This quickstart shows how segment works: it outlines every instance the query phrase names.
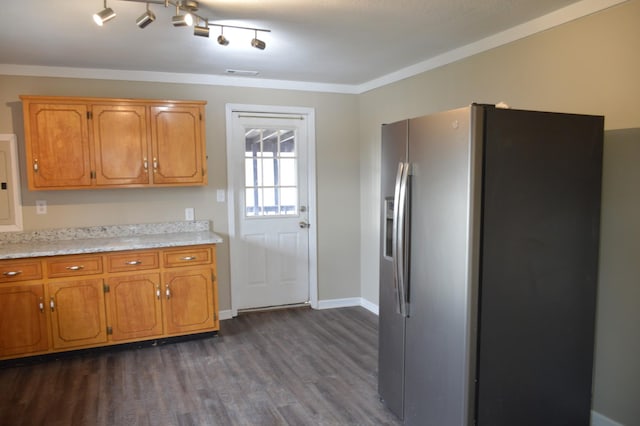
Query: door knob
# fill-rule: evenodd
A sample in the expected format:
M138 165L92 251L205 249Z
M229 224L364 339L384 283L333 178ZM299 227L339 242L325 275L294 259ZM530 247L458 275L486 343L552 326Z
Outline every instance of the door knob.
M305 228L309 228L310 226L310 224L308 222L304 221L300 221L299 223L299 227L304 229Z

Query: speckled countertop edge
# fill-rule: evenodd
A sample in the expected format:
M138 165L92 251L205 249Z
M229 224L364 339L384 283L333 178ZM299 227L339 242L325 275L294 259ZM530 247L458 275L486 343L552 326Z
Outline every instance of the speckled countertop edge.
M13 235L0 235L0 259L12 259L77 254L96 253L129 250L158 248L221 243L223 238L209 230L209 221L196 221L194 222L176 222L157 224L125 225L106 226L83 228L67 228L56 230L46 230L21 233L12 233Z

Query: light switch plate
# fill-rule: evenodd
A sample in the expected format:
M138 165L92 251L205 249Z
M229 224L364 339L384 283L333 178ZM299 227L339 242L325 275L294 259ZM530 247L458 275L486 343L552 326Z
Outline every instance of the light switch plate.
M224 202L225 200L225 190L223 189L218 189L216 194L217 200L217 202Z
M194 208L185 208L185 220L187 221L191 221L195 220L195 215Z

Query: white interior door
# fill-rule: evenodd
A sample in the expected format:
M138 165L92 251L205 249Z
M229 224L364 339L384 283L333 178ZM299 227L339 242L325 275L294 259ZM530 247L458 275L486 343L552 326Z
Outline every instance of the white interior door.
M310 250L310 242L316 242L310 235L315 235L310 214L314 203L310 203L309 180L309 114L285 113L263 110L259 112L242 110L228 110L228 125L231 131L227 141L230 215L230 229L232 308L234 315L239 310L304 303L312 301L310 254L315 255L315 250Z

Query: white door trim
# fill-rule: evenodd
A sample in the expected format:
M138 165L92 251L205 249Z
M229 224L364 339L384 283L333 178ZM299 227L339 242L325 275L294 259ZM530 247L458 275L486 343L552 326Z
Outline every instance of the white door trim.
M236 237L235 232L236 227L235 190L232 186L233 178L228 165L233 163L231 146L233 139L232 114L235 112L302 115L306 117L308 141L307 169L308 173L308 220L311 226L308 230L309 234L309 300L312 308L318 309L317 230L316 177L315 109L306 107L290 107L263 105L237 104L226 104L225 109L227 161L227 183L228 229L230 253L231 258L236 250L234 241ZM236 303L234 280L233 271L230 271L231 311L232 316L237 316L238 310Z

